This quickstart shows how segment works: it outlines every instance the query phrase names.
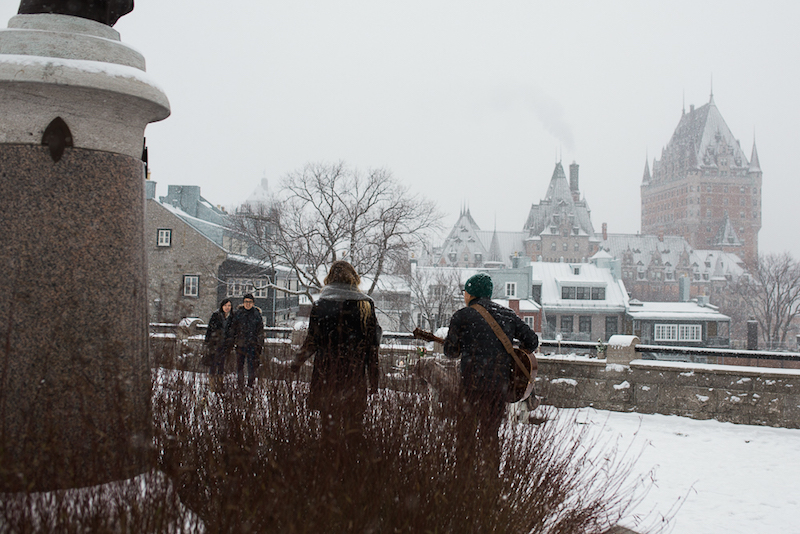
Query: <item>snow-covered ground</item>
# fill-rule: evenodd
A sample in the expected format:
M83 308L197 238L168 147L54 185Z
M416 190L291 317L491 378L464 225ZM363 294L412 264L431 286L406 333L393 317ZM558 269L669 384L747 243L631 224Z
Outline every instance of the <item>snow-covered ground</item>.
M634 512L647 515L652 510L664 514L676 505L681 506L667 531L676 534L720 533L731 534L785 534L800 533L800 430L722 423L713 420L701 421L677 416L649 415L580 409L577 415L579 421L585 421L601 435L603 441L619 437L621 447L633 443L632 453L642 452L634 470L643 473L655 469L655 485Z

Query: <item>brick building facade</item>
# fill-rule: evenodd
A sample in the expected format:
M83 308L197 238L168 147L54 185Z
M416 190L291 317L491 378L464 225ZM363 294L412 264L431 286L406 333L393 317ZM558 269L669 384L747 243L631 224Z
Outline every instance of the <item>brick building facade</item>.
M696 109L692 105L688 113L684 111L672 138L662 152L660 160L654 159L652 169L646 161L641 187L641 230L643 234L683 236L695 249L714 249L735 253L749 263L755 260L758 254L758 233L761 227L761 195L762 173L754 141L749 160L725 122L716 106L712 95L708 103Z

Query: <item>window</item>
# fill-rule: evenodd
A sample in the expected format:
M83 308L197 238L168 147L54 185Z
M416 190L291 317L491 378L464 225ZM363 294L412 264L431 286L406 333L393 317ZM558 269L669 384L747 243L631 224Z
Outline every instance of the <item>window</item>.
M580 248L580 244L577 242L575 242L574 245L574 251L577 252L578 252Z
M557 246L555 242L553 242L555 241L551 242L551 250L554 251L555 251Z
M157 247L171 247L171 229L158 229L157 236Z
M227 286L227 297L240 297L244 295L247 291L249 285L248 280L244 279L228 279L226 284Z
M515 297L516 295L516 282L506 282L505 287L505 296L508 297Z
M476 253L475 256L475 262L479 264L482 263L482 254L480 253Z
M591 316L579 316L579 332L584 333L591 335L592 327L592 320Z
M268 297L268 291L269 279L257 279L253 280L254 296L256 298L264 298Z
M576 290L576 299L581 300L590 300L591 288L587 287L577 287Z
M615 316L607 316L605 319L606 339L607 339L614 335L618 334L618 318Z
M561 316L560 321L560 331L564 333L571 333L573 330L573 316Z
M531 294L532 298L536 303L541 304L541 292L542 286L540 285L533 285L531 288Z
M575 299L576 297L576 289L575 287L571 287L565 286L566 287L562 287L562 299Z
M591 288L591 300L605 300L605 288Z
M700 325L679 325L679 333L678 337L679 341L702 341L702 329Z
M185 275L183 278L183 295L187 297L198 297L199 293L199 275Z
M566 252L568 249L568 243L564 242L562 245L562 250Z
M580 266L572 266L572 273L575 275L580 275Z
M535 317L533 316L524 316L524 321L532 330L535 329Z
M678 339L678 326L673 324L654 324L654 341L674 341Z

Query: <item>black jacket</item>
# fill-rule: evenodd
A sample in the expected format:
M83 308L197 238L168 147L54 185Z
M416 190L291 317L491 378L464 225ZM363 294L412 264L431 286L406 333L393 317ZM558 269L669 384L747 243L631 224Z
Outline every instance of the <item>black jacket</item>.
M378 355L378 324L373 303L370 298L361 301L369 303L369 313L364 319L360 312L358 300L337 300L321 298L312 307L310 315L308 333L297 359L299 363L314 355L314 364L309 394L309 405L314 409L346 401L354 402L362 408L366 408L367 378L372 389L377 389L379 376Z
M499 395L505 395L509 385L508 381L512 368L515 363L489 325L476 309L465 307L453 314L444 346L444 353L449 358L461 358L462 385L467 392L494 392ZM513 310L499 305L486 298L472 299L471 304L477 303L482 305L498 323L501 328L511 341L517 340L522 348L530 352L534 351L538 345L538 337L533 331Z
M213 313L208 323L205 338L205 342L209 349L213 351L217 351L223 348L226 338L226 332L232 319L233 313L229 313L227 319L222 312L218 310Z
M262 348L264 339L264 325L261 310L254 305L249 311L242 306L240 306L233 315L226 333L226 339L229 344L235 344L239 350L250 347L255 347Z

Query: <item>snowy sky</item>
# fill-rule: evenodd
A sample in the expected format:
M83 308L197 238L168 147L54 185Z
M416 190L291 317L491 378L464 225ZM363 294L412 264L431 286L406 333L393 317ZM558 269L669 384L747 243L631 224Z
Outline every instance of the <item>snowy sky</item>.
M800 258L800 241L788 239L787 228L794 228L796 198L800 197L794 154L799 143L800 33L796 29L800 3L789 1L540 1L407 0L403 2L306 0L253 2L231 9L226 2L136 0L135 10L115 25L125 42L144 52L151 77L165 90L172 104L172 117L147 129L152 175L163 195L167 184L197 184L213 203L229 206L242 202L265 176L275 185L281 176L310 162L344 160L358 168L386 167L411 188L437 200L450 226L466 202L481 228L507 230L521 230L530 206L543 197L556 160L581 164L581 187L592 209L595 228L607 221L610 232L636 232L640 227L639 187L646 158L658 157L679 122L682 106L706 104L713 84L715 103L749 157L755 135L764 176L761 252L790 250ZM0 23L15 15L19 1L1 0Z

